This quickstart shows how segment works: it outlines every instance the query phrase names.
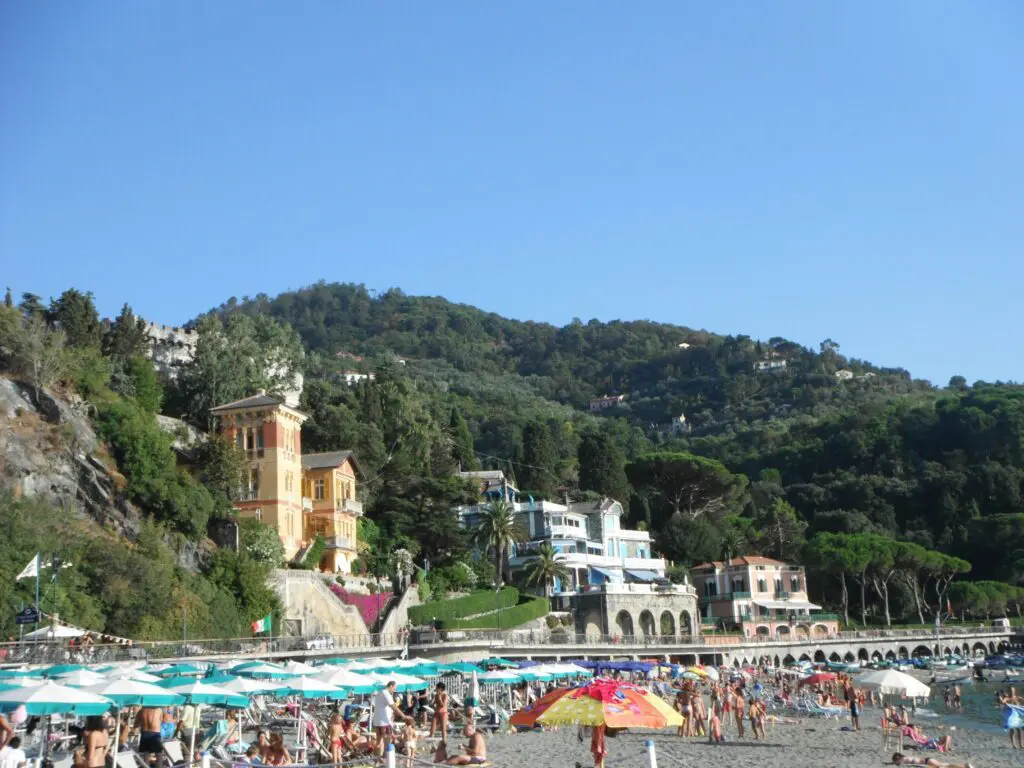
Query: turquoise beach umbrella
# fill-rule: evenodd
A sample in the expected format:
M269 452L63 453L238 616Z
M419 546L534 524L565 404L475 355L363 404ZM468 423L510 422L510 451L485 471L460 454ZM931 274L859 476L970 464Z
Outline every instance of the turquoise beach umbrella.
M197 676L205 673L205 668L200 668L190 664L177 664L158 670L151 670L152 674L155 674L163 678L169 678L179 676Z
M59 675L71 673L85 668L84 665L78 664L61 664L48 667L40 671L41 674L50 677L55 677Z
M516 663L499 657L486 659L480 665L486 667L489 666L511 668L516 668L520 665Z
M110 709L113 703L110 699L70 687L59 685L50 680L40 686L18 687L0 691L0 711L11 711L23 705L28 715L45 715L73 713L80 715L99 715Z
M159 686L183 697L186 703L196 705L208 705L244 709L249 706L249 698L217 686L193 679L189 679L185 682L172 686Z
M337 700L345 698L349 695L347 690L330 684L316 678L300 677L283 684L279 694L284 695L297 695L303 698L325 698Z
M456 672L468 675L474 672L480 672L484 671L478 665L467 662L457 662L455 663L443 664L439 665L439 673Z
M86 687L81 690L112 700L118 707L137 706L158 707L179 705L184 703L184 698L179 695L154 684L127 679L117 679Z

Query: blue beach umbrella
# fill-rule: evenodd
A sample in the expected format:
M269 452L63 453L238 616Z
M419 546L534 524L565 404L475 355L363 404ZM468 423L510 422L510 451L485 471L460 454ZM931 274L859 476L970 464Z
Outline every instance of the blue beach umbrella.
M98 715L107 711L113 703L110 699L77 689L47 681L39 686L15 687L0 692L0 710L9 711L24 705L28 715L46 715L71 713L81 715Z

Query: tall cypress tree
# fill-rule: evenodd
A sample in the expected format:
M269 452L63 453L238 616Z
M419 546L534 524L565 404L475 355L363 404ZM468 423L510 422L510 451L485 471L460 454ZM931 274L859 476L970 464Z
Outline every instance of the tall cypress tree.
M619 445L606 432L592 431L584 434L578 450L580 489L590 490L626 503L630 494L630 487L625 471L625 456Z
M453 461L457 462L463 471L470 471L478 469L479 465L475 456L473 437L466 422L457 406L453 406L450 415L448 430L452 443L452 455Z
M521 489L551 499L558 485L558 451L553 438L551 430L547 424L538 421L530 423L524 428L522 441L518 455L519 459L517 469Z

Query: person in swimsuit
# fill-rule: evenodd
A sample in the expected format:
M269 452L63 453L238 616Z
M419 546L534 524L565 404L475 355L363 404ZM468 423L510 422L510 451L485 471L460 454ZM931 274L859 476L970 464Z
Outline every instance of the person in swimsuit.
M338 764L343 762L344 749L346 742L344 731L343 719L340 714L336 713L331 717L328 736L331 753L333 763Z
M591 744L590 748L593 756L595 768L603 768L604 761L608 753L606 739L606 729L604 725L599 725L592 728Z
M745 701L741 689L737 689L734 698L734 709L735 721L737 726L738 738L742 738L744 734Z
M86 718L84 733L84 765L88 768L104 768L109 744L109 735L103 716L90 716Z
M895 753L892 757L892 764L897 765L924 766L927 768L975 768L971 763L962 763L958 764L944 763L934 758L916 757L905 756L900 753Z
M292 760L290 755L284 745L282 734L276 731L272 731L269 736L267 753L264 762L265 764L278 766L291 764Z
M435 693L432 704L434 711L429 730L429 737L434 737L435 730L439 729L441 738L446 740L448 728L448 706L449 698L444 683L438 683L435 689Z
M487 762L487 749L483 734L476 730L473 724L469 723L464 728L463 735L467 737L468 741L463 754L450 758L445 762L449 765L479 765Z
M158 707L142 707L137 714L134 723L136 729L140 732L139 753L144 756L154 755L158 757L162 754L163 747L162 730L164 718L164 712Z

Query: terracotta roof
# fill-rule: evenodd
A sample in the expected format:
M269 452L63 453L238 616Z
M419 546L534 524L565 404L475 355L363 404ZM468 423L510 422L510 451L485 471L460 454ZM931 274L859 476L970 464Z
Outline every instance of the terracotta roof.
M352 464L356 471L357 476L362 477L363 474L357 462L353 451L349 450L339 451L309 454L302 455L301 460L303 469L324 469L336 467L340 465L347 460L351 460Z
M722 561L715 561L703 563L692 567L692 570L708 568L712 568L720 569L729 566L760 565L788 565L785 563L776 559L755 555L732 558L727 564Z
M213 413L264 406L274 406L284 404L284 400L279 398L274 397L261 392L257 394L232 402L211 408L209 412Z

